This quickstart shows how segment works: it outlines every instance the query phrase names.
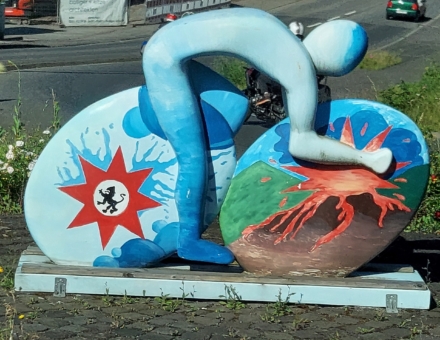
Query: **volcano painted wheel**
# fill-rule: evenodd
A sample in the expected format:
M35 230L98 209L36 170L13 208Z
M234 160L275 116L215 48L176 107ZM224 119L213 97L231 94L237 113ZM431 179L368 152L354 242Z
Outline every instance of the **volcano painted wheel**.
M373 152L384 146L393 151L394 162L386 174L380 176L363 167L317 165L294 159L288 151L289 121L284 120L263 135L248 149L239 162L220 215L221 230L226 245L232 250L238 261L246 270L262 274L318 276L343 276L347 275L383 251L402 231L410 221L421 201L427 184L429 172L428 150L422 135L416 125L402 113L378 103L361 100L340 100L319 105L315 127L319 134L338 140L357 149Z

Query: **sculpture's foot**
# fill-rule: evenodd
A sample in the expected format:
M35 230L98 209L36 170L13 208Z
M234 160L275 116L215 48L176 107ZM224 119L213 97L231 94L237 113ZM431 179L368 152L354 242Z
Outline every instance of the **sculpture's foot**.
M231 264L234 260L234 256L230 250L225 247L219 245L209 241L200 239L198 240L188 240L180 244L177 250L178 256L184 259L188 260L206 262L214 263L219 264Z
M366 165L372 169L374 171L379 174L382 174L386 172L389 168L391 164L393 157L391 150L387 148L383 148L378 150L374 152L369 153L365 160L367 160Z

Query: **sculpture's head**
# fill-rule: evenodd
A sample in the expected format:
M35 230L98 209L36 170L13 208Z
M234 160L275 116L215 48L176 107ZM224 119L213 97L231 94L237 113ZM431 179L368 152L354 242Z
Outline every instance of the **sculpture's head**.
M368 48L368 36L364 29L358 24L354 22L346 20L335 20L323 24L314 29L304 40L304 44L309 52L315 66L317 74L327 76L342 76L352 71L362 60Z

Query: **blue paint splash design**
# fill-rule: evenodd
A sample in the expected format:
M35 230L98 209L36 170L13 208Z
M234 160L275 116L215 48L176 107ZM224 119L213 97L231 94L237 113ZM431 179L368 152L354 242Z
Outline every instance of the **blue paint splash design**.
M145 195L150 196L153 192L156 193L154 196L157 201L163 205L167 205L168 200L174 198L174 190L164 183L159 180L156 180L154 175L159 173L163 174L172 175L167 169L177 164L177 159L174 158L167 162L157 162L164 154L163 150L156 159L151 161L146 160L152 153L159 144L160 140L156 140L152 147L143 154L140 161L136 160L139 149L139 142L136 143L136 151L132 158L132 171L134 171L149 168L153 168L152 172L146 181L142 185L139 192ZM173 193L168 195L167 191ZM159 198L157 194L159 194L160 194Z
M57 167L57 171L62 181L61 183L56 183L56 185L65 186L76 185L85 183L85 178L79 158L79 156L102 170L107 170L111 162L112 158L110 147L110 135L103 127L102 134L104 139L105 151L103 159L100 156L102 150L100 147L95 154L86 146L85 135L89 134L89 128L86 128L85 132L81 133L80 138L82 146L81 150L75 146L75 144L69 139L65 140L69 146L71 151L69 157L77 168L80 174L76 177L73 177L70 169L66 167ZM98 131L94 132L99 135Z

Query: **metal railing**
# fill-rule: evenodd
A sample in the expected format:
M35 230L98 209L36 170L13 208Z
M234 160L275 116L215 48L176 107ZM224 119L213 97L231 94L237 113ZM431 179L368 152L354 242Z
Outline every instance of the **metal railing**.
M157 23L169 13L172 13L178 15L182 15L187 12L195 13L212 9L229 7L231 0L196 0L192 1L186 0L146 0L146 23Z

